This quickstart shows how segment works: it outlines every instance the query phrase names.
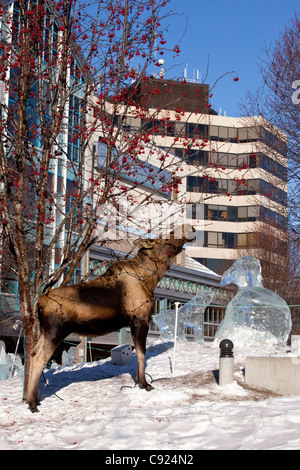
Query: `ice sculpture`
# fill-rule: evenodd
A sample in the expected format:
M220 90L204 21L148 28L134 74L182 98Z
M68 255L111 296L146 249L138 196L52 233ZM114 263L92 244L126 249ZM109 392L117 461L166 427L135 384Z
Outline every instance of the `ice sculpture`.
M68 351L63 351L62 356L62 362L64 366L68 366L76 364L77 360L76 356L77 352L77 348L75 346L71 346Z
M214 297L214 292L202 290L198 294L187 303L180 307L179 312L184 320L185 327L193 327L194 331L194 341L200 343L204 343L203 332L203 327L204 313L206 308L211 302Z
M12 377L23 377L24 371L24 367L20 356L10 353L6 353L5 344L1 341L0 348L0 381L6 380Z
M275 343L286 345L287 340L291 329L291 315L289 307L283 299L275 293L263 287L261 276L261 268L260 263L254 256L247 256L239 259L223 274L220 286L224 286L232 283L238 285L238 291L236 295L227 306L225 317L221 323L215 336L214 344L218 345L221 340L227 338L231 339L235 346L244 347L254 343L261 344L262 339L269 339Z
M160 333L161 340L166 342L170 341L174 341L175 326L175 322L176 310L174 309L166 309L161 311L152 317L154 323L158 326ZM180 310L179 308L178 313L177 335L176 337L177 341L186 341L185 333L184 328L185 328L183 320L180 315Z
M185 327L194 327L194 341L200 343L204 342L203 335L203 318L205 310L214 297L214 293L211 291L200 290L191 300L179 308L178 311L177 336L176 337L177 341L187 341L185 334ZM174 341L175 325L175 317L176 313L175 309L169 309L167 310L163 310L158 314L153 317L153 321L158 327L160 331L160 336L163 341Z

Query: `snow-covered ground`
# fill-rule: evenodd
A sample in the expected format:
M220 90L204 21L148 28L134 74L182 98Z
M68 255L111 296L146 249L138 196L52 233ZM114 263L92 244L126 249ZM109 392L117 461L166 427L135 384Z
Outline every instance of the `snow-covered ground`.
M277 347L265 344L253 351L235 348L235 380L231 385L219 386L215 378L219 363L219 350L211 344L177 343L175 369L173 376L173 343L152 342L148 344L146 372L151 376L155 390L148 392L133 386L136 369L136 359L123 366L113 365L110 358L97 362L65 367L45 372L50 389L41 378L41 399L40 412L33 415L22 401L22 378L14 378L0 382L0 450L86 449L121 450L174 450L179 451L213 449L300 449L300 396L275 396L270 393L247 390L244 385L243 372L245 356L252 355L287 354Z

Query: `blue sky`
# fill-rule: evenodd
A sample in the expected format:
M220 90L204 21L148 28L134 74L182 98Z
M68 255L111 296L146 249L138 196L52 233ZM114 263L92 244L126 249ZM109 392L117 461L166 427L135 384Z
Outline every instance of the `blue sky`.
M165 57L166 78L182 77L187 63L188 65L188 78L192 79L194 70L198 69L203 80L206 74L208 55L210 65L206 83L211 85L222 75L227 72L234 71L239 78L237 82L233 81L234 75L227 76L221 80L213 90L212 105L217 112L220 108L229 116L239 116L241 112L238 104L244 97L248 89L254 91L260 84L260 77L257 64L259 57L262 57L265 45L270 46L274 40L285 27L296 12L300 16L300 0L295 0L171 0L169 6L177 14L168 19L168 31L166 35L168 45L173 45L179 42L182 35L187 27L186 31L180 43L181 54L174 59L172 55Z

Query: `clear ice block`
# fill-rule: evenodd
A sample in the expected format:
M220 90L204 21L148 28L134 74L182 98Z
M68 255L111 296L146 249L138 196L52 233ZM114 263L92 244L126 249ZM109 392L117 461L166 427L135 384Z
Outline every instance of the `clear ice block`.
M187 341L185 333L185 327L193 327L194 331L194 341L200 343L204 342L203 335L203 319L205 310L214 297L214 293L211 291L200 290L190 301L183 305L178 310L177 335L176 337L177 341ZM175 331L175 321L176 309L167 309L161 311L157 315L153 316L153 320L160 330L160 336L163 341L174 341Z
M239 287L236 295L227 306L225 317L221 323L216 333L214 343L217 344L223 339L227 338L232 340L235 346L247 346L251 342L261 342L262 338L273 340L279 344L286 345L287 340L290 333L292 324L291 319L291 312L286 302L278 295L274 292L263 287L261 275L261 268L259 260L252 256L247 256L239 259L223 274L220 286L224 286L230 284L235 284Z

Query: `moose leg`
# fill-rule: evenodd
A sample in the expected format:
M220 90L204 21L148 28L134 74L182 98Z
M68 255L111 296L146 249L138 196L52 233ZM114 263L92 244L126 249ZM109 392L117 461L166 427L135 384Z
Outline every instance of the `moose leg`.
M46 337L42 334L32 354L31 360L29 377L28 390L26 401L29 406L29 409L33 412L37 412L38 397L39 391L39 381L41 373L45 366L57 347L57 343Z
M131 331L137 356L137 380L140 388L145 389L148 391L155 389L146 381L145 372L145 361L146 343L147 333L148 335L149 324L144 321L135 318L133 326L131 327Z

